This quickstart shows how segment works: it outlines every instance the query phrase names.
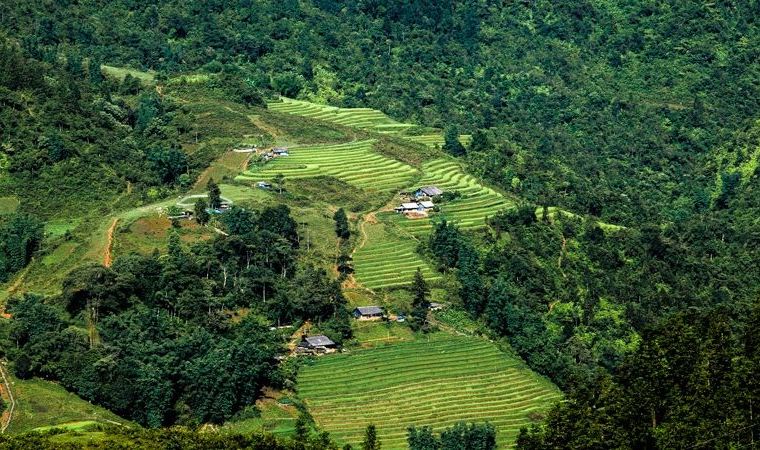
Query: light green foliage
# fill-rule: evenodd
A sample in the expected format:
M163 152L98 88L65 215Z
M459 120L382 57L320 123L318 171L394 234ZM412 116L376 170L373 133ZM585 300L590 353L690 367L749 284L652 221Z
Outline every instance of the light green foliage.
M300 396L305 400L317 422L337 440L355 445L362 440L366 425L375 423L384 449L406 448L406 427L412 424L430 425L437 431L461 421L479 422L488 421L497 427L499 445L510 445L521 427L531 423L530 415L543 412L560 397L559 391L549 383L524 368L522 364L499 351L494 345L480 339L434 333L429 338L348 354L320 358L313 366L304 367L298 379Z

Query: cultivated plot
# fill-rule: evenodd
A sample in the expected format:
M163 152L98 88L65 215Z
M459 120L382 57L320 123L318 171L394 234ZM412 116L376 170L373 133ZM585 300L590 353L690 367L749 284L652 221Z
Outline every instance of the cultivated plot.
M289 156L275 158L263 166L249 170L236 178L237 180L250 181L273 180L278 174L282 174L286 180L322 176L331 176L347 183L368 191L390 191L397 190L406 185L418 174L417 169L398 161L383 156L373 150L374 139L340 144L293 147L289 149Z
M375 424L384 449L406 448L406 428L410 425L430 425L437 432L460 421L475 422L489 422L497 428L497 438L500 448L512 446L521 426L527 425L546 411L560 396L560 392L550 383L531 372L518 361L501 352L492 344L481 339L440 333L427 340L396 344L371 350L319 358L315 365L303 367L298 379L299 391L318 424L339 441L356 445L361 442L365 427L371 423Z
M424 177L417 183L421 186L437 186L445 192L460 192L461 198L440 205L440 212L434 214L438 217L442 217L454 223L461 229L473 229L485 226L485 218L493 216L504 209L514 206L512 202L496 191L478 182L474 177L463 172L460 166L454 161L447 159L438 159L423 164ZM404 230L416 235L428 232L432 227L431 219L409 219L397 214L385 214L386 218L397 224Z
M353 255L356 280L364 286L373 290L383 288L405 285L412 282L416 269L420 268L426 280L431 281L438 279L442 276L432 269L421 257L416 250L419 241L410 236L400 236L390 235L383 224L368 224L364 223L363 229L366 234L366 240Z

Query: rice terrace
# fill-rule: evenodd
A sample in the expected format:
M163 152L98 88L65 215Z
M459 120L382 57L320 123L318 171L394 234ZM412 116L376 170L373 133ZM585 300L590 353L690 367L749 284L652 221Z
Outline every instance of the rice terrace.
M560 392L550 383L537 376L516 359L507 356L490 343L481 339L438 333L424 339L341 355L320 357L314 364L303 367L298 380L299 392L317 422L341 442L357 445L361 441L366 424L375 423L384 449L406 448L406 428L411 424L430 425L437 431L459 422L489 422L498 428L497 441L502 448L510 447L520 428L532 422L532 414L543 414L552 403L560 398Z

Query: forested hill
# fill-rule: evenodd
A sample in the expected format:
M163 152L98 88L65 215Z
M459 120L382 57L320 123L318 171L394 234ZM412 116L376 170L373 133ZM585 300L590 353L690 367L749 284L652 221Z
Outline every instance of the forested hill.
M537 203L560 204L578 212L598 215L610 222L631 225L645 219L657 222L677 219L708 207L723 186L719 176L751 156L730 145L735 131L750 128L758 107L758 7L756 2L734 1L711 3L669 1L600 2L591 0L510 2L468 0L456 2L420 1L188 1L162 1L154 5L126 1L66 2L13 2L0 18L2 28L18 38L30 55L52 62L65 55L78 55L112 63L169 72L193 70L241 71L256 88L342 106L371 106L410 122L441 127L455 125L465 130L489 129L492 151L474 160L483 174Z
M0 282L29 263L43 238L42 223L26 212L47 219L95 217L168 198L193 186L202 170L246 134L260 132L252 115L298 121L289 134L311 136L319 122L263 109L280 96L332 106L376 108L398 122L445 129L446 143L440 151L405 141L395 153L448 152L447 160L516 205L489 218L474 232L440 220L433 225L428 239L408 240L408 254L430 263L435 285L468 321L507 345L533 369L551 378L568 395L543 424L522 432L517 444L523 448L747 448L760 430L759 338L760 258L760 3L756 0L704 2L642 0L408 1L253 0L75 1L10 0L0 13L0 207L23 213L0 218ZM51 376L144 424L196 423L231 418L246 400L234 393L221 413L202 402L196 374L220 365L222 347L235 344L244 355L273 336L263 324L250 320L227 329L199 312L195 301L244 307L249 300L220 278L218 291L180 295L186 288L156 280L184 274L193 286L209 281L202 268L250 247L264 255L269 218L283 226L281 239L298 235L299 220L287 209L264 209L254 213L264 225L244 217L245 228L192 248L201 255L193 260L175 241L173 259L143 255L115 264L113 269L88 267L68 278L70 289L84 279L93 299L111 293L113 310L136 307L127 316L105 320L104 338L121 342L125 354L142 335L122 340L122 324L154 321L150 308L167 307L167 325L154 335L198 335L195 327L205 327L202 351L186 357L184 340L175 341L177 360L195 361L166 388L173 402L141 407L120 398L124 382L104 383L77 363L101 359L82 339L69 341L68 317L91 307L70 290L52 299L22 297L9 302L19 336L11 360L29 374ZM336 319L333 332L351 334L341 289L325 271L308 270L305 276L271 284L283 293L267 297L269 281L233 257L248 286L256 286L268 319ZM195 107L210 96L227 102L221 108L244 122L229 136L222 128L233 121ZM60 364L52 364L46 347L61 342L78 342ZM283 267L302 263L299 245L283 245ZM258 266L272 281L287 271L267 259ZM299 287L317 285L325 307L311 312L311 293ZM274 366L275 352L257 355L263 362L250 368ZM151 379L176 369L167 359ZM218 145L198 145L198 129ZM252 376L224 358L239 379ZM124 362L124 379L139 379ZM396 139L362 130L370 139ZM143 348L138 356L148 361L153 350ZM461 133L473 136L464 146L458 141ZM331 128L326 135L350 137ZM278 380L261 376L260 386ZM424 130L411 124L405 134ZM231 250L224 243L246 243Z

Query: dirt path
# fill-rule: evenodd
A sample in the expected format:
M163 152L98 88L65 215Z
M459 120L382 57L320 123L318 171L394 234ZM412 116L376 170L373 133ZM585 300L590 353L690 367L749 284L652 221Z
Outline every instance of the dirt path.
M2 385L0 385L0 396L8 406L3 412L0 418L0 433L5 433L11 422L16 405L15 399L11 390L10 385L6 376L6 371L4 366L4 362L0 362L0 375L2 379Z
M104 267L110 267L113 262L112 250L115 230L119 219L118 218L114 218L107 232L107 239L104 253L103 262Z
M253 125L267 133L271 135L275 140L279 135L279 130L270 125L261 119L260 115L249 115L248 118Z

